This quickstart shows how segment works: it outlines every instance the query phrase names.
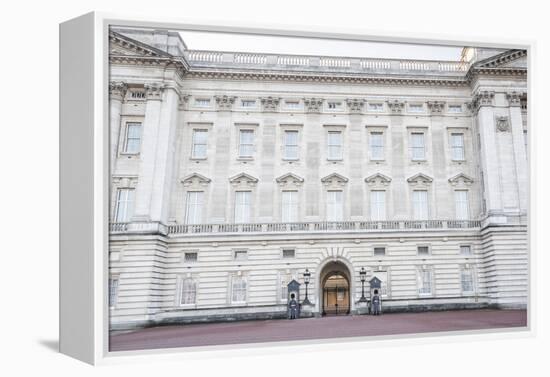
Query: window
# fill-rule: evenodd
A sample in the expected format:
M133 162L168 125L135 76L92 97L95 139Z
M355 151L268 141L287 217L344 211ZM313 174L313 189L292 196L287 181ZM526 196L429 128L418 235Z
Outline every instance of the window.
M191 305L196 303L196 296L197 294L196 283L192 278L181 279L180 298L180 305Z
M473 293L474 291L473 269L469 267L462 267L461 270L461 284L462 292L465 293Z
M422 104L409 104L409 112L414 113L422 113L424 112L424 108Z
M282 191L282 212L281 221L285 223L288 222L294 222L298 221L298 191Z
M419 133L415 132L411 134L411 150L412 160L425 160L425 146L424 133Z
M135 190L129 188L117 189L117 194L115 210L115 222L130 222L133 213Z
M432 293L432 271L427 268L423 268L419 270L418 275L418 291L419 295L431 295Z
M196 98L194 102L195 106L200 107L209 107L210 105L210 99L200 98Z
M459 220L469 220L469 210L468 191L464 190L455 190L455 197L456 219Z
M128 122L126 128L126 138L124 152L127 153L138 153L140 152L142 125L140 122Z
M241 102L241 106L245 108L252 108L256 106L256 100L242 100Z
M451 134L451 148L452 160L454 160L461 161L465 159L464 148L464 135L461 133L455 133Z
M118 291L119 281L118 277L111 277L109 280L109 307L115 307L116 305L118 295Z
M471 255L471 249L470 245L461 245L460 248L460 254L463 255Z
M235 191L235 223L246 223L250 222L251 202L251 191Z
M327 191L327 221L343 221L343 191Z
M420 256L425 256L429 255L429 246L418 246L417 249L417 254Z
M130 98L133 99L145 99L146 96L145 91L130 91Z
M193 141L192 154L192 158L206 158L207 154L207 130L195 129L193 132Z
M374 256L385 256L385 252L386 253L385 247L375 247L374 250Z
M340 110L342 107L342 102L331 101L327 103L327 105L329 110Z
M386 204L385 191L381 190L373 190L370 197L371 211L371 220L376 221L382 221L386 220Z
M295 250L293 249L283 249L283 258L294 258L295 256Z
M285 101L285 107L288 109L299 109L300 107L300 102L298 101L287 100L289 101Z
M462 111L462 106L460 105L449 105L448 108L448 112L451 113L461 113Z
M190 263L197 262L198 258L198 253L196 252L186 252L184 255L184 261L188 263Z
M293 160L298 160L298 131L292 130L288 130L284 132L284 159Z
M193 192L187 192L186 213L186 224L200 224L202 221L202 213L203 199L204 193L199 191Z
M383 132L371 132L370 137L370 145L371 159L374 160L383 160L384 158L384 136Z
M368 111L372 111L379 112L383 111L383 103L368 103Z
M244 158L250 158L253 156L254 148L254 130L240 130L239 135L239 157Z
M235 250L234 253L234 260L246 260L247 258L247 250Z
M241 276L233 276L232 280L231 289L231 300L233 303L242 302L246 302L247 284L246 279Z
M425 220L429 218L428 211L428 192L425 190L413 190L413 220Z
M329 131L327 140L328 144L328 160L342 160L342 142L343 144L342 135L342 131Z

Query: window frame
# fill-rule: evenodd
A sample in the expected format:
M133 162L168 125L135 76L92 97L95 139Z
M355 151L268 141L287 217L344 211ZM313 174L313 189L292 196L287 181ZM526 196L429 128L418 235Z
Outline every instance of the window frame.
M453 191L455 206L455 219L461 221L469 220L471 211L470 209L469 190L465 189L457 189ZM461 202L464 203L464 207L466 212L464 217L459 217L459 202L458 193L464 193L465 195L466 200Z
M109 300L108 304L110 309L113 309L117 307L119 294L120 282L120 276L118 275L113 275L109 276L108 286L109 292L108 291L109 297L108 295ZM114 290L113 289L113 281L116 281L116 284Z
M142 137L143 133L143 121L133 120L125 120L125 125L123 146L122 150L119 154L128 155L139 155L141 152L142 143L143 139ZM139 124L139 138L131 138L139 140L136 151L129 151L128 148L130 137L129 135L130 131L130 126L136 125Z
M464 297L465 296L475 295L476 290L476 286L475 271L474 267L465 265L461 265L460 268L460 279L461 293ZM471 289L470 291L464 290L464 279L463 279L465 271L469 271L470 275L470 279Z
M189 225L193 225L202 224L203 222L204 197L204 191L200 190L187 190L186 193L185 216L185 224ZM189 222L190 208L191 202L189 197L193 194L201 194L199 199L201 199L199 203L194 203L196 209L198 204L200 204L198 213L199 221L197 222ZM196 212L195 215L196 218Z
M434 272L432 266L426 267L422 266L417 269L417 293L419 297L430 297L434 295L435 288L434 279ZM430 292L420 292L424 287L425 280L424 279L424 275L421 274L428 271L430 279L429 278ZM420 283L422 282L422 288Z
M291 190L281 190L281 223L292 223L299 222L300 216L300 203L299 192L296 188ZM285 194L290 193L291 200L290 202L290 214L295 214L294 219L289 220L285 219ZM294 198L294 203L292 200Z
M424 188L420 189L413 189L411 195L412 214L412 218L414 221L418 221L429 220L430 218L430 193L428 189L427 188ZM426 215L424 218L418 214L416 209L417 209L415 203L419 202L415 200L415 193L417 193L418 192L424 192L425 194L426 201L424 202L426 203L425 208ZM421 211L424 212L424 209Z
M211 108L212 106L212 100L211 98L203 97L195 97L193 101L193 107L202 109ZM206 105L200 104L199 105L200 101L207 101L207 103Z
M451 160L454 161L462 162L466 161L465 139L465 135L464 132L451 132L449 137L449 141L451 154ZM454 143L455 137L460 135L461 145L457 146ZM456 157L455 152L458 150L462 151L461 152L460 156Z
M387 219L387 190L383 189L372 189L369 193L370 218L371 221L386 221ZM372 193L376 193L376 196L378 196L378 193L383 193L383 214L382 219L379 215L380 213L378 205L377 208L377 216L374 216L375 213L373 204L375 203L374 198L375 195ZM380 201L375 202L380 204Z
M327 160L330 161L343 161L344 151L344 135L343 130L328 129L326 132L327 142L326 141L327 155ZM331 144L331 138L330 136L331 134L340 136L340 144ZM339 147L339 157L332 157L331 154L331 147Z
M410 157L411 161L417 162L425 161L427 160L426 137L426 132L424 131L414 130L410 132ZM417 135L422 135L422 147L415 146L415 140ZM422 151L422 157L417 157L415 153L418 149Z
M464 256L472 256L473 254L472 250L473 252L472 246L471 244L460 244L459 247L459 255ZM464 253L462 249L466 247L468 247L468 253Z
M367 106L366 104L367 110L367 112L372 112L379 113L384 112L384 103L380 101L367 101Z
M239 305L246 304L248 300L248 281L247 277L241 274L240 275L234 274L231 276L230 289L230 303L233 305ZM244 282L244 300L234 300L235 294L235 280L238 279ZM238 288L241 289L243 288Z
M386 143L386 136L384 131L380 130L370 130L369 133L369 142L368 146L369 150L369 159L372 161L385 161ZM376 150L372 148L378 148L381 152L381 157L375 156L374 150ZM374 145L374 140L378 138L382 145Z
M246 224L251 223L252 219L252 190L241 190L239 189L234 191L234 224ZM243 195L248 197L248 203L243 202L242 204L248 204L248 210L246 213L247 221L238 221L238 217L237 214L239 213L238 206L241 203L238 203L238 196L242 193L248 193ZM240 215L244 215L243 211Z
M416 247L416 255L420 257L431 256L432 254L431 245L427 244L417 244ZM420 248L425 248L427 249L427 253L425 254L421 254L420 252Z
M113 222L118 223L126 223L131 222L131 219L134 213L135 201L135 195L136 189L132 187L117 187L115 195L115 204L113 216ZM124 201L126 204L124 212L125 214L125 219L119 221L120 205L121 201L120 197L122 192L126 192L126 198ZM131 191L132 195L132 201L128 200L128 195ZM127 205L131 202L131 206Z
M329 222L339 222L344 221L345 215L345 205L344 190L342 189L330 189L326 190L326 221ZM330 218L330 212L329 210L331 202L330 201L330 193L340 193L340 205L338 208L340 215L341 213L340 219L339 219L333 218L335 219ZM336 209L337 200L333 204L335 209Z
M181 276L179 280L178 297L178 303L180 307L194 307L197 305L198 297L198 280L191 276ZM185 286L184 283L191 280L193 288L193 302L185 302L185 304L183 299L185 291L184 290Z
M256 150L255 143L256 134L255 129L246 127L238 127L238 139L237 158L241 160L250 160L254 159L255 154ZM243 134L251 134L251 141L248 143L243 143ZM246 146L250 148L250 155L242 155L242 146Z
M300 157L300 131L296 129L283 129L283 143L282 160L287 161L298 161ZM289 144L287 142L287 135L291 133L296 134L296 143L295 145ZM294 147L296 150L296 157L289 157L287 154L288 147Z
M191 149L191 156L190 158L194 160L206 160L208 156L208 139L209 129L205 128L192 127L192 135L191 140L192 144ZM205 135L205 139L204 144L202 144L196 143L195 138L198 133L204 133ZM196 145L204 145L204 154L205 155L201 156L196 155L196 148L195 150Z

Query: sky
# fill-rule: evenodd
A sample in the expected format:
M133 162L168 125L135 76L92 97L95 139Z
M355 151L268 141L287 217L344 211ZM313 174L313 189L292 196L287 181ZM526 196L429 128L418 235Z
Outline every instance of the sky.
M194 50L208 50L242 52L254 52L287 54L362 57L398 59L445 60L455 61L460 60L462 46L453 47L449 46L423 45L358 41L328 40L308 38L248 35L243 34L183 31L179 33L189 49Z

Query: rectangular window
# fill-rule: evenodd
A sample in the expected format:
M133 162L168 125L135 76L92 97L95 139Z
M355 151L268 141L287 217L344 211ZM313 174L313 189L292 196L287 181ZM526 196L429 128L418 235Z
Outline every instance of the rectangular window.
M418 246L417 249L417 254L420 256L425 256L429 255L429 246Z
M463 255L471 255L471 249L470 245L461 245L460 248L460 254Z
M375 247L374 250L374 255L377 256L384 256L386 252L386 251L385 247Z
M249 158L253 156L254 150L254 130L240 130L239 135L239 157Z
M117 194L115 210L115 222L129 222L133 214L134 202L135 190L129 188L117 189Z
M194 101L195 106L200 107L209 107L210 105L210 99L198 98Z
M455 197L456 219L459 220L469 220L469 208L468 191L464 190L455 190Z
M298 101L285 101L285 107L288 109L299 109L300 107L300 102Z
M145 99L146 95L144 91L137 91L133 90L135 91L130 91L130 98L133 99L137 100L141 99Z
M294 258L295 256L295 250L293 249L283 249L283 258Z
M461 161L465 159L464 147L464 135L461 133L455 133L451 134L451 148L452 160L459 161Z
M383 111L383 104L381 103L368 103L368 111L372 111L379 112Z
M239 276L233 276L232 280L231 289L231 299L233 303L240 302L246 302L247 285L245 277Z
M428 192L425 190L414 190L412 194L413 194L412 200L413 204L413 220L426 220L429 218L428 209Z
M127 153L140 153L142 125L140 122L128 122L126 129L126 138L124 152Z
M473 293L474 291L474 287L473 270L472 268L464 267L461 270L461 282L462 292L465 293Z
M184 261L190 263L197 262L198 258L198 253L196 252L186 252L184 255Z
M284 159L294 160L298 160L298 131L292 130L288 130L284 132Z
M235 191L235 223L250 223L251 201L251 191Z
M460 105L449 105L448 108L448 112L451 113L461 113L462 111L462 106Z
M288 222L294 222L298 221L298 191L282 191L282 212L281 221L285 223Z
M418 275L418 293L421 295L431 295L432 293L432 271L429 269L420 269Z
M386 221L386 200L385 196L386 192L382 190L373 190L370 195L371 213L371 220L376 221Z
M246 260L247 258L247 251L245 250L238 250L234 251L234 259L237 260Z
M329 131L327 140L328 150L328 160L341 160L343 155L342 152L343 139L342 138L342 131Z
M384 158L384 136L383 132L371 132L370 137L370 145L371 159L374 160L383 160Z
M197 191L195 192L187 192L186 211L186 224L200 224L202 221L202 213L203 201L204 193Z
M424 112L424 108L422 104L409 104L409 112L414 113L422 113Z
M252 108L256 106L256 101L254 100L242 100L241 102L241 106L245 108Z
M118 294L119 279L115 277L111 277L109 280L109 307L115 307L116 305Z
M343 221L343 191L327 191L327 221Z
M186 278L181 281L181 288L180 305L191 305L196 303L196 299L197 291L196 282L190 278Z
M327 103L329 111L330 110L338 110L342 108L342 102L341 102L332 101Z
M206 158L207 154L207 130L195 129L193 131L193 135L192 158Z
M418 133L416 132L411 134L411 152L412 160L425 160L425 146L424 133Z

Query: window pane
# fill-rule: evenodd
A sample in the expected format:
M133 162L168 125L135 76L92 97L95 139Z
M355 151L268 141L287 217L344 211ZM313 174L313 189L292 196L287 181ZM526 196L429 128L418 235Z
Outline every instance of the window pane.
M463 268L461 271L461 281L462 291L466 293L472 292L474 291L473 284L473 272L471 268Z
M465 220L469 219L469 209L468 192L464 190L456 190L455 193L456 218L459 220Z
M416 160L420 160L425 158L424 133L412 133L411 136L412 158L412 159Z
M327 191L327 221L343 221L343 191Z
M134 189L118 189L117 194L117 198L115 210L115 222L128 222L133 215L134 199Z
M118 278L113 278L109 279L109 306L113 308L116 304L117 297L118 293L118 288L119 282Z
M207 150L207 130L194 130L193 137L193 145L192 156L195 158L205 158Z
M237 191L235 194L235 222L240 223L246 223L250 222L250 208L251 192L247 191Z
M463 134L452 134L451 137L451 141L452 159L455 160L464 160L464 143Z
M432 277L431 270L427 269L423 270L420 270L419 273L418 280L419 294L431 294L432 292Z
M297 191L282 191L282 222L296 222L298 219L298 208Z
M382 221L386 220L386 215L385 210L386 204L385 195L385 191L380 191L371 191L371 220L376 221Z
M139 152L140 148L141 140L141 123L127 123L127 132L126 145L125 152L130 153L135 153Z
M342 133L339 131L329 131L328 136L328 159L342 159Z
M246 281L244 278L240 277L233 277L232 282L232 301L235 302L242 302L246 301Z
M196 300L196 284L194 280L190 279L185 279L182 281L181 296L181 304L185 305L188 304L195 304Z
M460 246L460 251L462 255L470 255L471 253L471 249L469 245L464 245Z
M377 132L373 132L370 136L370 140L371 158L374 159L383 159L384 155L384 144L383 133Z
M187 224L201 224L202 220L203 192L188 192L187 197L186 220Z
M285 150L284 157L288 159L297 159L298 157L298 131L285 131Z
M427 191L423 190L414 190L413 193L413 218L416 220L424 220L428 219L428 204Z

